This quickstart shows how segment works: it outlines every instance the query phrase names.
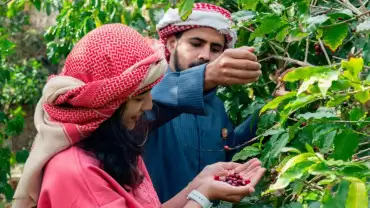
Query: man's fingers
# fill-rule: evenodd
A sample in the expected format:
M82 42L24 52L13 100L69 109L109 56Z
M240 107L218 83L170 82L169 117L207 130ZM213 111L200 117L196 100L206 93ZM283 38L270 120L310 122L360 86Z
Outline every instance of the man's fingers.
M226 86L230 85L241 84L246 84L254 82L258 80L259 78L260 77L251 78L247 78L243 79L231 77L227 77L219 84L222 85Z
M253 54L249 48L245 47L240 47L242 48L234 48L225 50L224 55L228 57L230 57L236 59L247 59L256 62L258 60L256 56L256 55Z
M263 73L259 70L243 70L229 69L225 69L224 72L224 76L227 77L231 77L241 79L252 79L257 78Z
M260 71L261 67L261 64L257 62L254 61L241 59L225 58L223 61L222 65L225 69L229 68L238 70L255 71Z

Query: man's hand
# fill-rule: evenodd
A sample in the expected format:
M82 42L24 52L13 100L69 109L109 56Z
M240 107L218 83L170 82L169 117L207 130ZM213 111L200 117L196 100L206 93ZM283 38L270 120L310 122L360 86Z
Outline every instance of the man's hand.
M257 61L257 57L253 53L254 49L246 46L238 48L225 50L217 59L207 65L205 71L205 82L204 86L205 90L209 90L219 85L226 85L243 84L250 83L256 81L261 74L261 65Z

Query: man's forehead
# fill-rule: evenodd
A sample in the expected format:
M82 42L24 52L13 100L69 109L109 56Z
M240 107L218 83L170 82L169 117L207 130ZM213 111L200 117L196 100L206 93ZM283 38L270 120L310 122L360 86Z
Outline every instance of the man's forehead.
M206 27L198 27L200 28L196 28L188 30L183 33L183 36L187 39L196 39L201 40L207 42L219 44L224 45L225 43L225 36L216 30L212 28Z

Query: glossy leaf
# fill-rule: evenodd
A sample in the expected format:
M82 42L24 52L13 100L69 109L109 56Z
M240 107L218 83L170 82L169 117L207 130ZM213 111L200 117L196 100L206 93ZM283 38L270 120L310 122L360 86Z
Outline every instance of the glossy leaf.
M348 195L346 203L346 208L364 208L368 207L368 200L369 200L366 188L365 183L359 180L359 181L352 181L349 187Z
M323 40L324 44L329 47L331 51L336 51L340 45L342 45L344 39L347 37L348 33L348 25L344 24L338 24L340 25L331 26L327 28L324 29L324 33Z
M352 155L354 154L357 147L358 147L359 141L359 135L349 130L344 130L336 136L334 142L335 147L334 149L333 158L337 160L346 160L351 159Z
M249 158L260 154L260 150L257 148L252 146L248 146L246 147L242 150L237 153L233 156L232 160L235 161L241 160L244 161Z
M260 114L264 113L267 110L276 109L279 105L282 102L295 96L296 94L296 92L290 92L285 95L278 97L268 103L261 109Z

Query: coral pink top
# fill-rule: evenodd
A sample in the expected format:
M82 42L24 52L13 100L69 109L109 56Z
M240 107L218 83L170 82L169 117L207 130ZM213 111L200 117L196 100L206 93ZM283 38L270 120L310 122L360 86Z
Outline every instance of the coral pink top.
M138 165L144 175L144 179L141 185L133 191L127 191L121 186L101 168L98 161L89 155L83 150L78 147L74 146L66 150L59 153L49 161L45 167L41 191L37 208L68 208L72 207L81 208L150 208L161 207L159 200L142 158L140 156Z

